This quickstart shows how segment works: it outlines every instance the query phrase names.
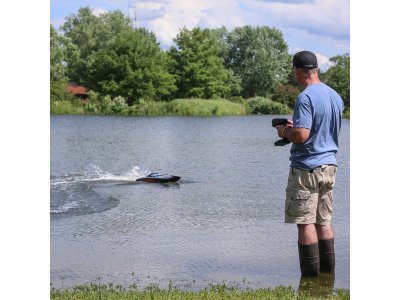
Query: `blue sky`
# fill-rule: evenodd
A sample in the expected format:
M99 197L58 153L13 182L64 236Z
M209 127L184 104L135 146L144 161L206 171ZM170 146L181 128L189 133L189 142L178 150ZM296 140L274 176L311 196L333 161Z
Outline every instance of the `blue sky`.
M310 50L316 53L322 70L329 67L329 57L350 52L350 0L344 0L194 0L130 0L131 7L136 6L137 26L149 29L155 33L162 47L165 48L173 44L172 40L183 26L189 28L198 27L216 28L224 26L230 30L236 27L247 25L256 26L268 26L277 28L281 30L287 43L291 54L304 49ZM57 28L65 21L65 17L78 12L79 8L87 6L93 9L93 13L97 15L107 11L119 10L128 15L128 0L50 0L50 15L51 23ZM129 13L133 17L133 10Z

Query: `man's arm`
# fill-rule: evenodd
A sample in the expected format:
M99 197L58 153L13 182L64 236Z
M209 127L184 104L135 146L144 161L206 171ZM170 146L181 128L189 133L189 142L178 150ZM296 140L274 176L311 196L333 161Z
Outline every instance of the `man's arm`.
M278 132L278 136L282 138L286 138L290 141L295 144L301 144L305 143L308 139L310 134L310 129L306 128L294 128L289 125L289 126L278 125L276 128Z

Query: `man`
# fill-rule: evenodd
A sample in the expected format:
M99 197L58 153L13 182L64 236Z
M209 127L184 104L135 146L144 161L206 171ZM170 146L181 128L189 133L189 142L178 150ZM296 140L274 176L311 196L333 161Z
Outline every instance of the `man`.
M338 138L344 106L342 98L331 88L320 81L318 74L318 66L317 59L314 53L307 51L302 51L295 54L293 58L293 71L297 82L305 88L297 97L294 110L293 120L289 120L286 126L282 125L276 126L279 137L289 139L292 143L290 160L291 164L286 192L285 213L285 222L298 224L298 247L301 273L303 277L319 276L319 272L335 273L334 234L331 224L332 212L332 192L335 182L335 178L337 169L336 154L338 150Z

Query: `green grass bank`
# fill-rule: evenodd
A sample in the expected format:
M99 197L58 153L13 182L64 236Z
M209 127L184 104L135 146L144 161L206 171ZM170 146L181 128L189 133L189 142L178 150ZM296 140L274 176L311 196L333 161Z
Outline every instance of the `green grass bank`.
M234 116L256 114L290 115L294 112L285 104L273 101L271 99L263 97L255 97L247 99L241 99L237 101L231 101L224 99L213 100L199 99L177 99L167 102L142 101L131 106L128 106L122 97L117 97L113 99L107 97L103 99L88 100L82 101L77 99L60 101L50 101L50 113L53 115L111 115L134 116ZM350 119L350 110L348 108L343 114L343 118Z
M50 101L50 113L54 115L72 114L77 115L115 115L148 116L233 116L253 114L289 114L293 111L285 104L279 103L263 97L254 97L246 100L242 99L234 102L224 99L214 99L210 100L202 99L177 99L167 102L141 101L129 107L121 96L113 99L106 97L102 99L88 100L82 101L77 99L60 101Z
M159 115L166 116L208 116L245 115L250 113L249 108L240 103L236 103L225 100L215 100L193 99L176 99L169 102L149 102L137 104L130 107L129 114L139 116L155 116Z
M252 290L248 289L244 290L234 287L230 287L224 284L212 285L199 291L185 291L171 286L167 289L161 289L156 285L151 285L142 290L138 290L134 288L128 289L118 286L92 283L62 290L53 288L51 290L51 299L58 300L76 299L87 300L96 300L100 299L109 300L132 299L158 299L162 300L167 299L171 300L178 299L185 299L189 300L202 299L212 300L231 299L245 299L293 300L316 299L333 299L346 300L350 299L350 291L347 289L337 289L329 291L322 289L319 290L311 289L303 291L296 291L290 287L279 286L274 288L263 288Z

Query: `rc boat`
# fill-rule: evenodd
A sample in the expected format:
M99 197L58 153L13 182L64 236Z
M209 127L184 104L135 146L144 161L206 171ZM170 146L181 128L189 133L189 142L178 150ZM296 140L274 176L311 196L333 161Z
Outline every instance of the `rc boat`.
M145 177L140 178L135 181L142 181L152 183L160 183L175 182L179 180L180 178L180 176L171 175L165 174L155 173L151 173Z

